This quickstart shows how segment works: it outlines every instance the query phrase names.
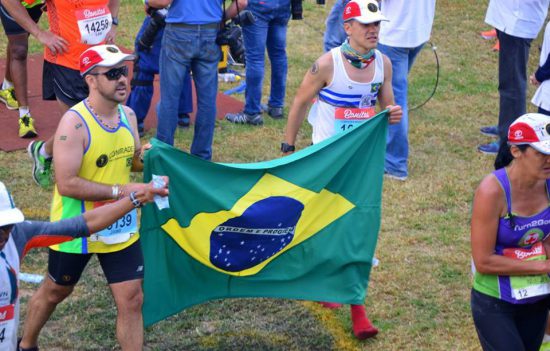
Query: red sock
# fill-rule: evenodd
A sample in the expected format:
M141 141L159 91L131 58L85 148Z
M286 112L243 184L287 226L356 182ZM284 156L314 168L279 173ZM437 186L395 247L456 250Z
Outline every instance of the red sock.
M365 305L351 305L351 316L353 327L353 332L357 339L362 340L375 336L378 332L378 329L372 325L366 314Z

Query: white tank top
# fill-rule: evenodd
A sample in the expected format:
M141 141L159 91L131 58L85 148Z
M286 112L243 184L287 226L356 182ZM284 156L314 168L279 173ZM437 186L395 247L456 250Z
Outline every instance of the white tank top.
M362 83L351 80L346 72L340 48L336 47L331 50L334 68L332 80L329 85L320 90L318 98L309 111L308 122L313 126L312 140L313 144L323 141L339 132L347 130L373 116L379 90L384 80L384 68L383 55L375 49L374 76L370 82Z

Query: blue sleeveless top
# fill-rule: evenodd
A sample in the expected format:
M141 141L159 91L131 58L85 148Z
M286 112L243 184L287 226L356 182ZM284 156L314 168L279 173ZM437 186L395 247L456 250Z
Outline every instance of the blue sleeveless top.
M496 254L520 260L543 260L547 258L542 242L550 233L550 206L535 215L528 217L519 216L512 213L511 185L505 167L493 172L502 187L506 197L507 207L507 215L499 219L495 249ZM519 276L492 275L476 272L474 278L474 289L480 292L514 304L520 304L533 303L543 299L550 294L550 279L548 274ZM547 178L546 185L547 197L550 182Z

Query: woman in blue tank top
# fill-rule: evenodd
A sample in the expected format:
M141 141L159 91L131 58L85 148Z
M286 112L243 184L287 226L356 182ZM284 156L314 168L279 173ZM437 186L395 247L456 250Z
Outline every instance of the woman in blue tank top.
M507 143L502 143L495 164L496 171L484 178L475 192L471 223L471 235L472 255L476 270L471 297L472 314L481 345L484 350L538 350L543 339L550 300L550 263L547 252L550 256L550 198L549 194L550 176L550 117L540 114L524 114L509 127Z

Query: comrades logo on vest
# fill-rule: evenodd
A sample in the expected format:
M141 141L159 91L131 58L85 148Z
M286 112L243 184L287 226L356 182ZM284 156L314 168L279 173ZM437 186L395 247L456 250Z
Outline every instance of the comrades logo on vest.
M101 168L107 165L109 159L107 155L105 154L101 154L96 161L96 166L100 168Z
M544 236L544 234L541 229L535 228L528 231L523 235L518 244L518 245L523 247L530 246L538 242L539 241L541 241Z
M235 272L250 268L268 259L285 248L293 239L296 226L304 208L303 204L289 197L273 196L259 201L249 206L241 216L230 219L217 227L212 231L210 239L210 260L216 267L229 271Z

